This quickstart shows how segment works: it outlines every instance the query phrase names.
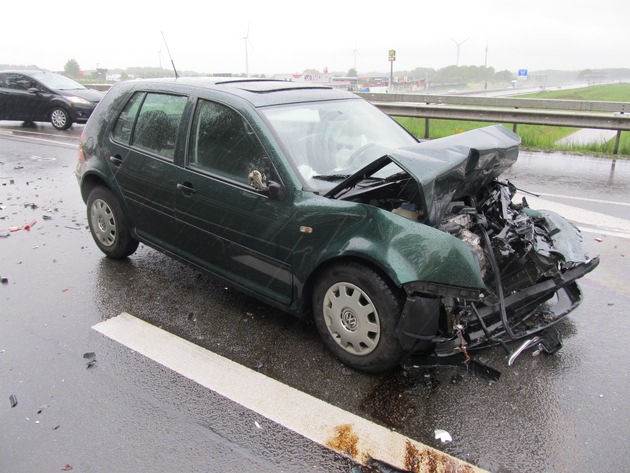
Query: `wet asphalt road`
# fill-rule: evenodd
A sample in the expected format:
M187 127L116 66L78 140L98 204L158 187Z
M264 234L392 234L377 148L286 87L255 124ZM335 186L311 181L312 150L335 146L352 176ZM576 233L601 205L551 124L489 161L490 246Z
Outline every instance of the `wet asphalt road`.
M91 329L93 325L125 311L203 347L328 402L491 471L629 471L630 459L625 440L630 437L630 388L628 352L625 331L630 304L630 235L613 236L595 231L583 233L588 254L601 256L601 266L583 279L584 304L558 327L564 336L564 348L554 356L523 355L511 369L504 366L504 353L498 348L479 353L480 360L502 371L500 382L492 383L452 368L369 376L346 369L325 351L314 328L230 289L218 282L144 246L126 262L105 260L92 242L73 173L80 125L62 134L43 124L29 130L5 121L0 126L0 231L37 220L30 231L22 230L0 239L0 276L8 279L0 288L0 470L13 472L60 471L70 465L74 471L352 471L353 462L282 428L110 340ZM518 187L539 193L547 200L625 219L629 218L630 163L592 158L552 156L524 153L508 176ZM433 437L435 428L450 431L454 442L443 446ZM84 353L95 352L97 361L89 368ZM11 394L16 396L18 405L11 408Z

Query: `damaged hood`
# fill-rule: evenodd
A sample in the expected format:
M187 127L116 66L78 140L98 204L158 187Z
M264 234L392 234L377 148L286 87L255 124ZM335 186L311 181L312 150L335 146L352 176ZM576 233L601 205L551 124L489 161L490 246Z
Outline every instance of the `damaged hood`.
M422 142L416 145L395 150L388 156L418 182L421 203L420 207L426 217L425 223L432 226L437 226L443 218L449 204L452 200L465 195L475 195L477 191L491 182L516 162L521 141L520 137L501 125L496 125L430 141Z
M444 138L422 142L407 147L399 148L376 160L343 181L325 194L325 196L335 198L360 181L369 177L393 162L414 178L418 185L419 197L415 203L425 216L423 222L434 227L438 226L445 214L449 204L453 199L466 195L473 195L505 171L517 160L518 152L521 141L520 137L501 125L496 125L466 132Z

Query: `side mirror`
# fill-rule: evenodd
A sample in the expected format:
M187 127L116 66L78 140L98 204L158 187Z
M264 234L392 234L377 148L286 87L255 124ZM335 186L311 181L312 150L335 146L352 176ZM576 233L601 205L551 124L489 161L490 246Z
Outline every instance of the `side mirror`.
M28 88L27 91L32 94L38 94L40 92L38 88L34 87L30 87L32 88Z
M283 200L285 196L285 188L279 183L274 181L268 180L264 174L257 170L254 170L249 173L248 177L250 186L274 200Z

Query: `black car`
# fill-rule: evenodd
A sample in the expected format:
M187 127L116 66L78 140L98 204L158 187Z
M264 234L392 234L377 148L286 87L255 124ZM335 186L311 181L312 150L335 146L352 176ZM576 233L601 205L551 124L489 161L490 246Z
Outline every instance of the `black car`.
M56 128L60 130L68 129L73 123L85 124L92 112L103 96L103 92L87 88L75 81L59 74L42 71L1 71L0 76L0 120L18 120L27 122L48 121Z
M492 126L436 140L420 142L378 109L354 94L321 86L266 80L184 78L120 82L110 89L83 130L76 172L87 209L89 226L97 246L110 258L127 258L141 242L203 270L279 309L314 321L327 347L347 365L369 372L388 370L411 355L448 357L486 346L529 337L519 349L549 339L545 351L554 352L561 344L552 326L578 306L583 297L576 281L597 266L598 258L589 259L581 249L579 231L556 213L531 209L525 201L513 200L516 187L496 179L517 160L520 138L503 126Z

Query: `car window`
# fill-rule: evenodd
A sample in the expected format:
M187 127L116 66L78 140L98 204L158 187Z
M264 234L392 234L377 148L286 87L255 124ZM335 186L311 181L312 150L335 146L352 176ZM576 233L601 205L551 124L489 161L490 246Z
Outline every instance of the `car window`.
M195 114L193 128L192 145L188 163L190 167L200 169L229 179L241 183L249 184L249 172L256 170L269 177L270 164L264 149L258 140L253 130L246 120L234 110L224 105L200 99Z
M113 138L125 144L130 143L133 126L139 109L146 94L145 92L136 92L127 103L118 118L114 126L113 133Z
M37 82L28 77L21 74L15 74L11 73L6 75L5 80L5 87L13 89L22 90L27 90L32 87L36 87L38 86Z
M114 139L141 149L170 159L174 158L177 133L188 97L157 93L147 93L141 92L135 94L127 104L116 121L113 132Z

